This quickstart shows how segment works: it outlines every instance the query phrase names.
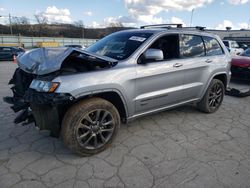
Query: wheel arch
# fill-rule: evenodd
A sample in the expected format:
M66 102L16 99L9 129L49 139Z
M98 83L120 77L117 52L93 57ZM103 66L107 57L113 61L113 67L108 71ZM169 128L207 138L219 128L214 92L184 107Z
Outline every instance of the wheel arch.
M210 78L210 79L207 83L202 93L201 98L204 96L207 90L213 79L217 79L222 81L226 90L228 81L227 73L225 72L219 72L215 74L213 74Z
M128 115L128 109L124 98L120 92L112 89L113 90L98 91L92 92L89 94L81 95L80 97L76 98L76 101L74 102L77 102L84 99L96 97L104 99L108 101L114 105L118 111L120 115L122 123L126 123Z
M227 86L227 80L228 82L226 73L220 73L222 74L218 74L214 76L210 82L210 84L213 79L217 79L221 81L222 81L223 85L224 83L225 90Z

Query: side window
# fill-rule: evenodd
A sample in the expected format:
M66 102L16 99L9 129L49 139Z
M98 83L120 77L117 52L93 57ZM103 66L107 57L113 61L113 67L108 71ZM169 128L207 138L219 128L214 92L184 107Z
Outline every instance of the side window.
M178 58L179 56L179 36L176 34L170 34L172 35L167 35L160 38L155 41L149 48L152 49L159 49L163 51L164 59L164 60L168 60Z
M227 41L223 41L224 45L227 47L229 47L229 42Z
M237 42L236 41L232 41L232 45L231 43L232 48L239 48L239 46Z
M1 50L4 51L11 51L11 49L7 47L5 47Z
M201 37L200 36L192 35L181 35L180 40L180 51L181 57L187 58L192 57L200 57L205 56L205 50L203 41Z
M220 45L217 40L211 37L203 36L203 39L205 43L206 49L206 54L207 56L220 55L224 54L224 53Z

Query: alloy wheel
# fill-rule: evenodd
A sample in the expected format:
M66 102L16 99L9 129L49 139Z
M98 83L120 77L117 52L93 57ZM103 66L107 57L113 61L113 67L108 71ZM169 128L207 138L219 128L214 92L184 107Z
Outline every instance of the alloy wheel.
M114 131L115 130L114 119L109 111L102 109L97 109L95 110L90 112L84 115L81 119L79 124L77 125L75 135L76 133L76 137L79 144L86 149L92 150L100 148L106 144L110 139L111 138Z

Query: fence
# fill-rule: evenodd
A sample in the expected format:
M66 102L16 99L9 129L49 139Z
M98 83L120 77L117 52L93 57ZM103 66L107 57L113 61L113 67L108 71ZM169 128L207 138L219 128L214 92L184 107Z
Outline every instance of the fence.
M34 37L16 36L4 35L0 35L0 44L9 44L13 45L20 46L23 44L25 48L30 48L37 47L37 43L40 42L58 42L60 47L61 46L73 44L82 45L86 46L86 47L91 45L92 44L98 40L96 39L91 39L73 38L64 38L46 37Z

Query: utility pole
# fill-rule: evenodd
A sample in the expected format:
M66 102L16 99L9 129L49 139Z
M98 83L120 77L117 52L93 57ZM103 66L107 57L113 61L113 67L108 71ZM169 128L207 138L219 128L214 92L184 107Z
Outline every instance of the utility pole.
M85 29L83 24L82 29L82 38L86 37L85 36Z
M190 27L192 27L192 23L193 19L194 8L193 7L191 14Z
M10 30L11 35L13 35L12 27L11 16L9 12L9 18Z
M80 22L82 22L81 26L82 34L82 38L86 37L85 36L85 26L83 21Z

